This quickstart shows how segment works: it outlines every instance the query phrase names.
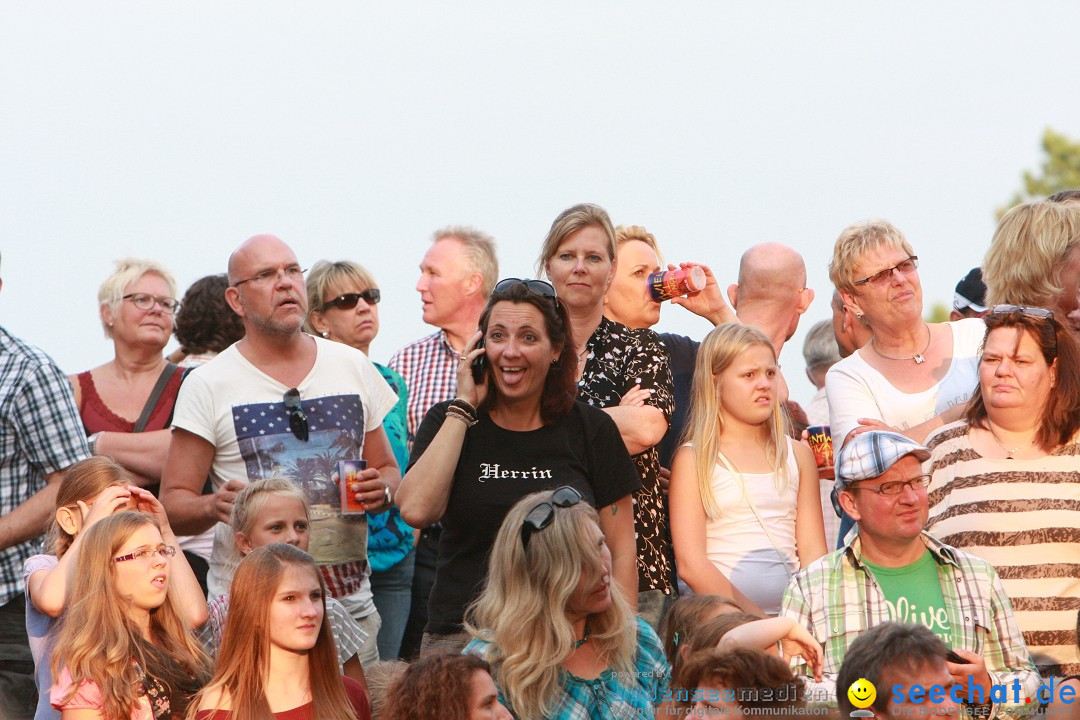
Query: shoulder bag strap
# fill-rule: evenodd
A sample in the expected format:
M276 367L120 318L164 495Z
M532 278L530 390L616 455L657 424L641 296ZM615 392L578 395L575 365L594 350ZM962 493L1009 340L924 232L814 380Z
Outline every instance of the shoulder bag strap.
M139 418L134 426L133 432L138 433L143 432L150 419L152 413L172 377L176 371L180 369L175 363L167 362L166 366L161 373L145 405Z

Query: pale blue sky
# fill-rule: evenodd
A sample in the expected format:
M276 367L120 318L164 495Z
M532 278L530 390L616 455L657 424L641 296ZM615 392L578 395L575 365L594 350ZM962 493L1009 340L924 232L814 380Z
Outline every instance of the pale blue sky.
M498 238L502 276L530 275L541 240L554 215L576 201L598 202L619 222L644 225L656 234L668 259L706 261L725 284L734 280L739 254L753 243L780 240L803 252L818 297L782 358L796 400L810 397L799 352L804 329L828 315L827 258L842 227L869 216L887 217L905 231L919 254L926 302L948 302L957 279L980 261L994 229L993 210L1018 187L1021 169L1037 167L1041 134L1047 125L1080 138L1080 96L1074 85L1080 5L1066 2L773 2L747 3L545 2L528 9L518 3L24 2L0 3L0 250L3 254L0 324L50 352L66 371L83 370L111 357L96 316L96 290L117 256L154 256L173 270L182 286L207 273L223 271L229 251L251 233L275 232L291 243L306 266L321 258L354 258L372 269L383 290L382 331L371 350L383 362L400 345L427 332L413 285L432 229L450 223L472 223ZM670 306L657 328L703 336L708 324Z

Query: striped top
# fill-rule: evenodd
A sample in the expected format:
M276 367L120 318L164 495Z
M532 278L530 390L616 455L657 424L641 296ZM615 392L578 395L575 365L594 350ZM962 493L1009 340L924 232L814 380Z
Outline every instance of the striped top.
M1080 434L1044 458L1031 460L983 458L971 445L967 435L968 425L963 421L943 427L926 441L933 453L929 462L932 479L928 492L929 506L928 532L948 544L982 558L994 565L1011 600L1017 621L1035 663L1044 677L1080 674L1080 658L1075 631L1080 600Z

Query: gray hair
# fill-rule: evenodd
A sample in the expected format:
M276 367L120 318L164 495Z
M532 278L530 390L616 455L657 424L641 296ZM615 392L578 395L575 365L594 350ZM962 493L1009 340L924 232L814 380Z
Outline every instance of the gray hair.
M450 225L437 230L433 235L431 242L435 243L445 239L455 239L461 242L464 247L465 255L473 271L481 274L483 294L485 298L490 295L498 278L498 263L496 253L495 241L493 237L471 226L459 225Z
M802 351L807 370L812 370L818 367L835 363L841 359L831 321L825 320L815 323L811 328L805 338Z

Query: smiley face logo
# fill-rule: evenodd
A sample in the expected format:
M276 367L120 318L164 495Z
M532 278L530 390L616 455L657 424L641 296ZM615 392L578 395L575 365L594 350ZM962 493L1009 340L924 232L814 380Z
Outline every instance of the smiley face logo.
M860 678L848 688L847 695L849 700L854 707L861 709L866 708L873 704L876 698L876 688L872 683L864 678Z

